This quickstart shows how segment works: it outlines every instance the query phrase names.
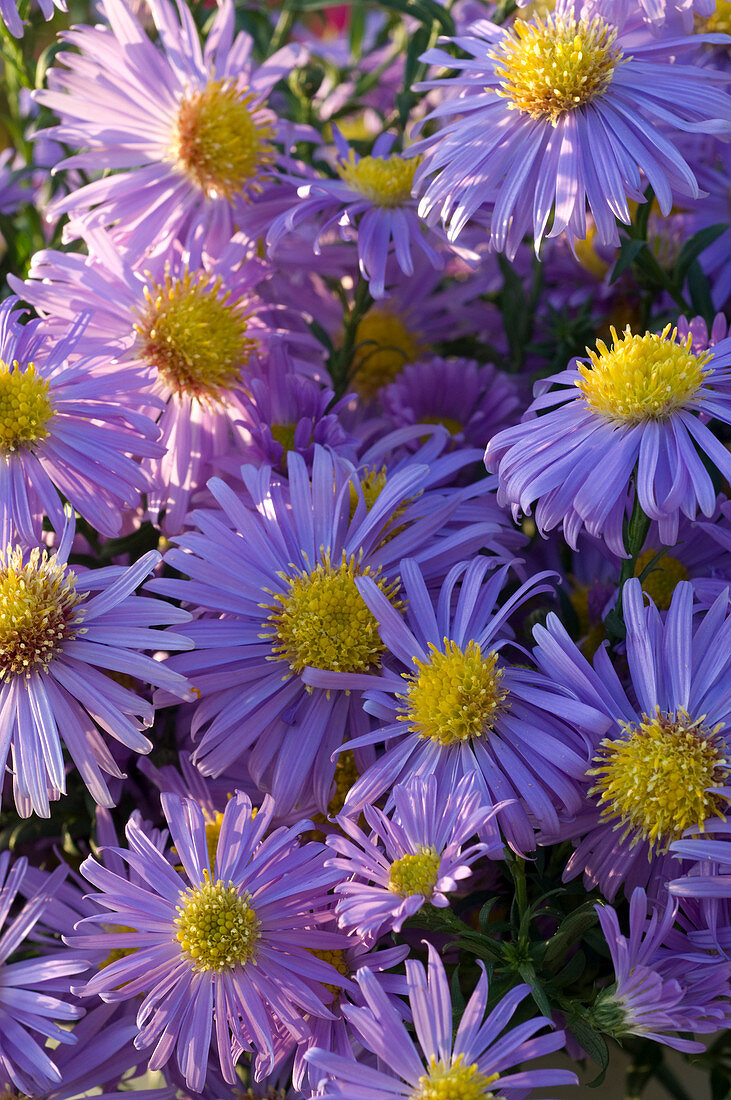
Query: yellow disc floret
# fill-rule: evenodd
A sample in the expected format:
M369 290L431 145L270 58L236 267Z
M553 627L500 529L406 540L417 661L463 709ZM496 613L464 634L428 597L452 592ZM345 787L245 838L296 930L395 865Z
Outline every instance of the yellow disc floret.
M275 602L269 621L273 626L273 647L276 658L285 660L293 672L299 673L307 666L341 672L366 672L379 665L384 646L379 636L377 620L362 599L355 582L357 576L371 576L391 602L398 584L388 584L369 566L362 568L354 556L347 558L344 552L339 567L332 566L328 553L313 571L283 577L288 583L287 591L274 595Z
M421 158L417 157L406 159L398 155L383 157L365 156L356 161L355 154L351 151L348 161L340 161L337 166L337 171L347 185L377 206L388 208L394 208L402 205L410 200L415 173Z
M61 651L64 642L74 636L82 617L77 606L87 595L77 593L75 587L76 577L45 551L33 549L24 565L22 549L17 548L0 555L0 680L9 675L30 675L34 672L48 669L49 664Z
M206 880L202 885L181 893L175 921L177 928L176 937L184 954L193 964L196 970L220 972L248 962L254 954L259 937L260 923L250 903L250 895L240 893L231 882Z
M270 142L273 134L270 124L257 119L256 109L252 107L253 93L239 88L231 81L211 81L203 88L192 93L182 100L174 126L172 142L172 158L185 176L209 198L221 197L230 200L241 193L261 187L258 181L262 168L272 162L273 152Z
M350 790L360 776L353 751L345 750L338 755L335 766L335 771L331 796L328 805L328 814L334 816L342 810L347 796Z
M492 729L499 714L509 706L507 690L500 687L504 671L497 666L498 654L492 650L484 657L478 644L471 640L463 650L456 642L444 638L444 652L430 644L430 656L424 661L414 658L417 673L404 675L410 682L406 694L399 697L404 705L404 712L398 717L422 738L429 738L445 746L461 743L485 735Z
M24 371L16 360L10 368L0 359L0 454L13 451L20 447L30 447L48 436L48 424L55 411L49 396L49 382L37 374L33 363L28 364Z
M417 360L426 350L426 346L418 335L409 328L401 317L389 308L380 306L372 306L357 326L353 364L353 385L362 397L371 398L383 386L393 381L404 366Z
M203 400L215 401L236 384L257 343L246 334L250 316L240 306L240 302L232 301L229 292L221 293L221 279L213 280L205 272L193 276L187 270L181 278L166 276L163 284L152 283L144 290L148 306L136 328L141 344L141 355L149 364L157 368L173 391Z
M729 763L724 754L718 734L722 726L711 729L704 725L704 716L693 721L684 709L668 714L658 708L652 718L644 714L641 723L623 725L624 737L614 740L604 739L589 775L599 777L590 793L598 796L603 818L617 818L616 829L622 829L622 839L632 833L631 846L643 840L648 842L651 850L666 851L671 842L680 838L686 829L696 826L702 832L708 818L721 818L725 801L708 790L724 784L729 776Z
M480 1072L476 1063L465 1064L464 1055L460 1054L457 1058L448 1063L443 1059L437 1060L432 1057L428 1073L419 1078L418 1086L412 1094L413 1100L494 1100L495 1094L490 1091L490 1086L498 1080L499 1074L486 1075Z
M697 391L709 373L706 367L713 354L709 352L694 354L691 350L691 334L684 340L678 340L677 331L668 324L660 335L647 332L642 336L635 334L627 327L621 339L611 328L613 345L610 350L602 340L597 341L597 351L587 350L592 365L579 364L578 368L581 378L576 384L592 411L613 422L635 424L652 420L664 420L680 409L690 407Z
M706 20L700 19L696 21L700 24L699 28L704 33L722 33L727 34L731 33L731 0L716 0L716 4L714 12Z
M682 581L687 581L689 577L686 567L677 558L664 553L652 566L649 572L642 581L643 592L650 596L658 609L665 610L669 609L674 591L678 584ZM657 555L657 550L649 549L642 552L637 559L634 575L639 577Z
M615 44L617 31L600 17L577 20L573 15L551 15L528 22L518 19L511 30L505 34L492 56L496 63L495 71L501 82L497 93L509 101L508 106L537 119L547 119L554 127L565 113L587 105L607 90L622 52Z
M311 954L330 965L343 977L347 979L351 978L351 971L348 965L345 952L341 949L309 949ZM336 997L340 994L342 987L331 983L324 982L325 987Z
M388 890L403 897L422 895L427 899L431 898L437 881L441 858L440 853L432 846L420 846L415 854L407 854L393 862L390 868Z

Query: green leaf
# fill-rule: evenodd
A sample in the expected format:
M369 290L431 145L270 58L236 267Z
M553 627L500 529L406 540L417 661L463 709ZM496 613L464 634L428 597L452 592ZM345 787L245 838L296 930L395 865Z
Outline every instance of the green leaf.
M552 1015L552 1006L543 987L539 981L532 965L528 964L519 967L519 973L522 979L530 986L533 999L543 1015L550 1019Z
M552 982L553 987L560 989L573 984L583 977L586 967L586 957L583 951L579 950L573 955L555 977Z
M698 261L694 260L689 266L687 274L687 284L690 301L693 311L704 318L709 326L712 323L716 311L712 299L708 280Z
M595 1030L581 1014L572 1013L567 1017L566 1028L576 1040L589 1057L600 1067L600 1074L588 1084L592 1087L598 1087L603 1081L609 1062L609 1054L606 1042L600 1033Z
M550 967L557 966L571 947L579 941L584 931L596 924L598 919L592 902L586 902L567 917L549 942L542 961L543 965Z
M625 238L622 243L619 256L616 262L609 280L610 285L616 282L627 269L631 267L639 255L646 247L646 241L634 238Z
M707 248L726 231L727 227L723 222L702 229L689 238L684 244L678 256L674 269L675 278L680 286L692 262Z

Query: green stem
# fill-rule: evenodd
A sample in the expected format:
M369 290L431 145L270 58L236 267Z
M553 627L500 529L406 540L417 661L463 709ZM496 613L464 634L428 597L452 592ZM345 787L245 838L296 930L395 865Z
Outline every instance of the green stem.
M359 280L356 287L352 306L344 321L344 333L342 345L335 355L331 365L331 373L336 399L343 395L351 378L353 361L356 349L356 342L358 326L372 304L373 300L370 294L367 281L359 274Z
M622 620L622 607L623 589L625 582L635 576L638 559L643 549L651 524L651 520L644 512L639 502L639 495L635 484L635 495L632 512L628 523L625 535L625 548L629 557L623 559L619 579L619 590L616 611L617 616Z

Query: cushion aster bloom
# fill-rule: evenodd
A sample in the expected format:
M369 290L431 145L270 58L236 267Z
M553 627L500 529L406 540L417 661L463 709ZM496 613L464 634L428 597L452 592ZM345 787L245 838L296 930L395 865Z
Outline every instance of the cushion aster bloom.
M92 352L113 342L115 349L115 378L121 390L123 378L143 374L150 402L165 403L158 423L161 448L143 463L152 487L146 500L155 523L163 510L162 528L169 534L180 531L192 493L204 485L214 459L228 454L237 431L236 423L247 416L243 400L247 375L267 357L269 345L276 340L279 351L296 368L314 369L299 359L314 355L314 344L300 315L264 303L258 293L269 269L257 261L245 262L246 247L238 237L229 242L216 259L174 246L155 258L124 254L105 231L88 233L89 257L47 249L35 255L27 281L13 280L13 285L44 317L46 330L52 333L81 313L88 319L79 347Z
M449 897L471 873L471 863L491 850L487 844L473 842L478 830L483 836L494 811L485 806L471 776L466 775L452 788L440 791L435 775L419 776L394 787L392 794L393 808L389 816L373 806L364 807L363 814L372 831L369 837L352 818L339 814L337 821L344 835L331 834L326 841L338 854L330 862L345 878L334 887L339 898L336 910L340 926L354 931L370 943L389 930L400 931L403 923L426 903L443 909L450 905ZM499 831L495 829L492 846L493 855L503 856Z
M79 26L61 35L78 53L64 52L48 75L49 90L36 93L38 101L55 112L61 122L43 133L64 144L84 148L57 167L79 167L92 174L115 168L113 174L79 188L54 203L51 214L72 213L88 227L118 225L118 231L133 252L167 247L173 238L213 226L212 248L231 239L234 206L255 193L274 159L278 125L264 101L270 89L298 63L302 48L286 46L256 69L251 59L252 39L243 32L234 38L234 5L228 0L220 5L203 50L192 15L185 5L175 6L167 0L149 0L148 6L160 40L156 46L123 0L104 0L101 6L110 26Z
M419 423L440 423L452 434L454 444L464 446L483 446L495 432L518 418L517 410L521 403L515 380L488 364L482 365L471 359L433 357L405 366L393 382L379 390L378 397L393 427Z
M158 427L138 410L153 403L144 394L144 378L134 370L123 378L108 366L113 352L97 348L94 355L83 355L83 324L76 323L53 340L38 320L21 323L27 312L16 308L18 299L11 297L0 305L0 548L20 540L32 545L40 538L43 515L47 515L57 533L64 527L63 497L104 536L114 536L121 530L121 509L135 506L150 483L134 457L150 458L161 453Z
M554 615L549 615L545 627L536 627L533 656L543 673L560 682L578 701L595 711L594 731L604 721L603 739L594 745L592 763L587 772L587 809L565 828L565 835L575 837L577 845L564 874L569 879L583 872L586 888L598 887L611 901L623 883L626 894L639 885L652 895L661 894L680 869L668 847L690 829L693 835L712 830L728 811L731 767L728 726L731 710L728 686L731 664L731 620L726 589L704 615L694 617L692 584L679 582L665 617L651 603L645 607L640 579L630 579L623 588L623 611L627 629L626 646L629 686L623 686L604 648L598 650L591 666Z
M614 553L624 557L623 524L631 503L630 480L634 470L637 499L645 515L658 522L659 538L669 546L677 541L680 512L692 520L699 510L709 517L716 507L716 491L701 454L726 478L731 479L731 456L705 423L710 417L731 424L731 340L724 340L707 351L694 352L691 333L682 341L669 325L660 333L633 334L628 327L620 338L614 331L612 347L599 340L587 361L578 360L567 369L536 385L537 395L523 422L498 433L488 444L485 457L487 468L499 476L498 501L512 506L514 515L528 513L536 501L535 522L542 533L563 523L563 535L574 549L580 528L604 538ZM545 392L553 383L560 388Z
M139 651L189 648L188 640L172 632L161 633L151 627L188 621L189 614L160 600L134 595L135 590L150 574L161 559L157 551L148 552L130 568L112 567L91 570L77 576L67 565L75 528L69 523L55 552L8 547L0 557L0 761L3 771L11 749L15 795L19 811L25 816L32 811L49 817L49 801L67 790L61 740L94 798L102 805L114 805L102 773L123 777L97 727L133 752L148 753L153 743L141 732L152 724L154 709L149 701L114 678L118 673L167 690L179 697L188 695L187 681L166 665Z
M446 972L437 952L430 944L428 975L421 963L407 959L406 973L416 1041L410 1037L399 1014L367 967L356 975L366 1004L344 1008L349 1023L365 1047L379 1057L378 1068L315 1048L305 1056L331 1077L321 1086L324 1096L349 1100L367 1095L372 1100L424 1100L455 1095L467 1100L488 1100L499 1095L507 1100L517 1100L532 1089L578 1083L571 1071L542 1068L509 1072L511 1068L559 1050L565 1044L563 1031L535 1036L552 1022L542 1017L533 1018L504 1032L505 1027L531 988L521 983L503 997L485 1019L489 985L484 971L464 1011L457 1032L453 1034L453 1010Z
M731 1015L730 984L731 964L710 953L700 956L684 933L673 927L679 903L669 898L662 913L650 906L644 890L638 887L632 893L629 910L629 937L622 936L616 912L605 904L596 906L601 928L611 956L615 974L612 985L601 991L592 1010L593 1019L602 1030L618 1039L631 1035L647 1038L688 1053L699 1053L705 1050L705 1043L680 1037L676 1032L713 1033L727 1026Z
M76 1040L64 1025L83 1016L83 1009L74 1004L70 995L70 977L86 969L87 962L70 950L47 954L42 958L28 958L12 962L12 958L45 913L46 918L66 874L66 868L59 868L49 876L10 923L6 924L11 908L23 886L28 867L26 858L21 858L12 863L10 852L0 852L0 926L5 925L0 938L0 1089L32 1095L61 1083L61 1073L44 1046L47 1037L61 1044L73 1044Z
M409 150L425 157L415 176L415 190L422 193L418 213L430 221L441 217L454 240L482 205L492 203L490 227L492 246L513 256L527 232L532 232L538 247L553 212L549 237L566 232L573 238L585 239L587 202L602 243L619 244L616 220L631 222L627 199L642 202L642 174L651 185L664 216L670 212L674 195L698 198L700 185L672 139L672 131L715 132L728 127L730 100L716 85L727 80L725 73L676 59L698 49L698 36L666 38L638 37L632 24L625 24L626 5L616 23L608 4L584 5L576 14L573 2L558 3L555 13L501 28L483 19L468 27L468 33L451 41L469 56L458 60L442 49L428 50L422 60L457 71L459 76L433 80L418 87L454 92L427 117L444 120L444 127Z
M460 494L440 497L431 508L423 509L418 495L431 483L432 469L421 463L408 463L367 496L353 465L315 445L311 477L301 454L289 452L287 484L268 467L243 467L240 494L215 478L208 483L218 509L191 513L198 530L182 534L165 560L188 579L156 580L155 588L206 612L187 627L196 651L173 659L173 667L189 675L202 697L193 718L194 761L206 775L221 775L249 746L256 746L248 763L254 781L274 794L281 813L314 799L321 810L327 808L335 767L329 756L341 746L347 728L355 735L371 727L357 697L344 691L308 690L301 676L306 665L363 673L379 665L383 648L373 619L359 595L356 578L370 575L387 600L398 604L398 563L403 552L421 555L430 578L440 578L462 546L482 546L483 525L467 523L442 541L435 537L459 507Z
M339 971L307 949L329 948L331 936L316 929L317 918L327 907L333 872L324 867L325 846L315 843L298 844L298 836L312 824L308 820L266 836L275 806L269 797L254 815L250 800L239 792L231 798L224 813L213 861L209 854L204 815L195 802L168 793L161 796L178 867L153 845L135 820L127 826L128 849L115 849L115 854L134 868L141 882L134 883L88 857L80 870L99 892L92 899L108 912L82 921L73 940L84 946L123 950L123 955L100 970L86 985L83 993L114 1002L146 994L138 1012L137 1049L150 1052L149 1069L160 1069L173 1057L191 1090L203 1089L211 1041L215 1041L224 1079L235 1084L234 1052L257 1050L272 1065L276 1029L283 1026L295 1040L306 1037L305 1013L329 1017L327 984L340 984ZM110 911L119 930L108 930Z
M420 250L431 265L440 270L445 266L445 255L435 247L441 234L431 234L435 240L430 243L428 229L418 216L411 192L418 159L408 159L393 151L395 135L381 134L374 144L371 155L360 157L348 144L337 129L333 128L338 155L335 163L338 179L324 177L300 182L297 201L290 210L275 219L267 235L268 243L273 249L283 235L308 219L325 215L314 243L315 253L319 252L320 240L336 224L347 239L356 236L361 275L368 281L371 296L376 299L387 297L386 282L388 257L393 254L401 271L409 277L415 272L411 249Z
M386 742L386 751L356 782L346 798L344 813L357 812L409 776L433 774L446 785L465 775L471 776L486 807L500 804L497 817L507 842L520 853L535 848L534 826L556 832L561 815L574 815L582 806L580 785L589 759L584 741L566 723L576 704L551 681L532 670L510 666L499 654L512 636L506 624L510 614L532 597L552 590L547 581L554 574L540 573L522 586L499 608L496 603L509 574L506 566L485 577L493 563L481 556L451 568L434 607L422 574L415 561L401 561L405 614L400 616L368 577L357 578L357 586L378 627L385 654L382 673L368 676L307 669L305 681L321 688L348 687L365 691L365 709L378 719L378 727L351 744ZM591 721L585 706L578 709Z

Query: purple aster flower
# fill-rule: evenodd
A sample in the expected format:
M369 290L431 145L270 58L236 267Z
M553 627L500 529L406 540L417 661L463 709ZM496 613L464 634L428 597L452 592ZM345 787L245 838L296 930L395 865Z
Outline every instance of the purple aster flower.
M350 1100L367 1095L373 1100L426 1100L437 1095L458 1095L465 1100L478 1100L497 1093L506 1100L519 1100L527 1090L578 1083L573 1072L543 1068L504 1072L560 1049L565 1042L562 1030L536 1037L536 1033L553 1024L543 1017L533 1018L504 1032L506 1025L531 989L522 983L505 995L485 1018L489 984L484 971L464 1011L458 1029L453 1033L453 1010L446 972L437 952L430 944L428 975L421 963L407 959L406 972L416 1040L410 1037L399 1014L381 988L375 976L365 967L356 975L366 1005L344 1008L347 1020L365 1047L379 1057L378 1068L316 1048L305 1056L331 1078L322 1085L323 1096Z
M269 357L259 370L248 378L247 392L243 398L244 409L243 430L246 441L242 449L247 460L253 464L267 464L284 473L289 450L300 452L311 469L315 445L325 446L351 461L355 461L357 440L341 423L341 414L353 403L353 395L349 394L334 402L334 391L323 382L295 369L282 346L272 340L269 345ZM240 456L230 456L227 465L240 467Z
M379 391L378 399L392 425L398 427L420 423L440 423L450 432L454 445L483 446L500 429L517 419L516 411L521 403L515 381L489 364L481 365L470 359L445 359L433 357L406 366L392 383Z
M299 201L274 220L266 237L270 248L275 248L281 237L308 219L321 218L319 232L314 242L315 253L319 252L321 238L337 225L344 239L357 239L359 268L374 299L386 298L387 261L392 254L402 273L408 277L414 274L412 249L418 249L434 268L441 271L445 265L445 253L435 248L443 234L430 232L416 213L416 201L411 198L412 184L419 161L393 152L396 136L385 133L376 138L371 155L360 157L336 128L332 128L337 151L335 167L339 178L289 179L294 183L300 183L297 193Z
M334 888L339 897L336 911L340 926L354 931L370 944L388 930L399 932L404 921L420 910L426 902L441 909L451 906L449 895L458 890L462 881L471 875L471 864L487 852L502 858L502 844L498 829L493 830L492 845L472 842L476 834L487 835L495 810L486 807L472 777L466 774L453 787L440 790L435 775L419 776L394 787L389 801L392 806L390 816L373 806L364 806L363 814L372 831L369 837L353 819L341 814L336 821L345 835L330 835L326 842L339 854L328 862L345 877Z
M574 548L582 526L592 535L603 537L614 553L624 557L623 524L632 502L630 483L633 471L636 496L645 515L657 521L660 540L670 546L677 541L680 512L692 520L699 509L709 517L716 507L716 491L701 454L727 479L731 478L731 457L706 424L708 417L731 424L731 341L725 340L708 351L695 353L690 333L683 342L669 325L660 333L633 334L628 327L620 338L612 328L613 344L609 348L601 339L587 361L576 360L564 371L536 384L536 397L523 422L498 433L488 444L485 457L487 468L499 476L498 502L512 505L513 514L528 513L536 501L535 522L541 534L563 523L564 538ZM561 388L546 393L553 383Z
M552 591L546 572L530 579L498 608L496 603L508 577L509 567L501 567L486 577L493 564L481 555L451 568L434 607L421 571L414 561L401 561L405 613L400 615L367 576L358 578L357 586L377 626L386 657L381 674L366 675L308 669L304 679L315 687L361 689L365 694L365 709L378 719L378 727L352 744L385 742L386 750L353 786L343 807L346 814L357 812L409 776L433 774L447 787L470 775L486 808L502 803L497 816L508 844L521 853L535 848L534 827L557 832L560 818L578 813L583 803L580 785L589 759L585 743L566 723L576 705L552 681L532 670L508 665L499 654L512 635L506 625L511 613L533 597Z
M644 1037L688 1053L699 1053L705 1050L705 1043L679 1037L675 1032L714 1033L728 1026L731 1015L731 964L709 953L705 958L688 958L689 944L686 935L673 927L679 903L668 898L662 913L650 906L644 890L638 887L632 893L629 909L629 937L622 936L616 912L606 905L595 906L615 972L614 982L599 993L592 1011L593 1019L602 1030L618 1039L629 1034Z
M12 35L16 38L23 38L25 23L21 18L18 9L18 0L0 0L0 17ZM52 18L55 9L66 12L67 8L66 0L38 0L38 6L46 22Z
M149 1069L160 1069L173 1058L191 1090L202 1090L211 1043L215 1044L225 1081L236 1084L234 1051L255 1049L272 1066L276 1028L283 1027L297 1040L306 1037L305 1013L329 1017L327 984L341 983L337 969L314 955L312 949L329 948L332 936L316 929L317 915L326 909L333 872L324 867L325 846L315 843L299 844L297 837L312 824L308 821L266 835L275 808L267 797L255 815L248 797L239 792L228 802L211 862L203 812L195 802L166 793L161 798L175 848L173 862L158 850L133 819L126 830L129 849L115 849L115 854L132 867L143 882L135 884L89 857L80 870L99 892L91 898L108 912L82 920L73 943L123 950L123 956L105 966L86 985L83 992L113 1003L145 994L138 1011L136 1047L150 1052ZM115 930L109 928L109 912L113 913Z
M5 924L28 870L26 858L21 858L12 863L10 852L0 852L0 926L5 926L0 937L0 1089L32 1095L61 1083L61 1074L55 1062L44 1048L46 1038L61 1044L76 1043L73 1033L63 1026L83 1015L83 1010L70 1000L70 977L86 969L86 962L70 950L12 962L14 954L28 937L39 920L53 907L54 897L66 875L66 868L58 868L31 897L10 923Z
M158 457L162 449L155 441L160 431L140 409L153 403L143 392L144 380L136 370L123 377L110 367L111 352L83 355L83 324L79 322L53 340L38 320L21 323L27 312L17 309L17 298L10 297L0 305L0 548L17 541L33 544L39 539L44 514L58 533L64 526L63 497L104 536L119 534L122 509L135 506L150 483L135 458Z
M177 533L182 527L192 493L203 486L215 459L228 453L236 436L241 446L245 438L237 423L247 418L243 398L247 375L266 357L271 343L277 341L278 353L295 357L293 368L314 369L303 360L313 356L315 344L299 315L265 304L257 293L268 269L257 261L244 262L247 248L239 238L232 240L216 260L178 247L134 265L104 232L89 234L90 257L48 250L35 255L28 281L13 284L44 317L50 331L82 312L88 322L79 346L95 351L98 346L115 345L116 386L141 372L146 384L148 404L156 401L164 408L159 420L162 446L144 464L152 486L147 498L149 511L156 524L162 510L165 533Z
M627 199L643 202L643 177L651 184L663 215L670 213L674 195L698 198L700 186L672 137L678 132L715 133L729 128L731 100L715 86L727 80L727 74L693 63L699 41L718 41L720 36L677 36L664 39L638 34L624 4L616 19L607 4L575 5L569 0L551 14L501 27L481 19L452 42L469 57L458 60L442 49L428 50L422 59L460 74L419 84L420 89L441 89L450 94L426 118L443 120L444 127L409 150L424 157L415 177L415 190L422 194L418 213L429 221L443 220L454 240L477 211L491 203L490 233L493 247L513 257L526 233L532 232L538 249L552 215L549 237L567 232L571 238L585 239L587 202L602 243L619 244L616 218L628 225L631 219ZM691 53L691 64L677 60Z
M151 574L161 557L155 550L146 554L130 568L112 567L91 570L77 576L67 565L74 532L73 522L68 523L56 552L9 547L0 557L0 760L3 771L11 748L16 805L24 817L32 812L49 817L49 801L66 792L66 783L62 741L92 796L100 805L114 805L102 773L123 777L101 735L100 730L133 752L148 753L153 745L142 731L153 723L154 708L150 702L115 679L116 674L128 675L146 684L162 687L179 697L188 695L187 681L165 664L139 651L186 649L190 643L179 635L150 628L189 620L189 614L163 601L134 595L135 589Z
M80 168L92 174L113 169L113 173L79 188L52 204L52 214L69 213L87 229L114 225L132 254L167 248L174 238L185 239L202 230L211 231L210 246L229 241L235 221L245 214L246 202L257 190L276 157L273 143L280 137L278 121L266 105L266 94L301 61L302 48L287 45L256 68L251 59L253 40L244 31L234 37L235 8L230 0L221 3L203 48L192 16L185 5L175 6L167 0L149 0L148 6L159 38L155 44L123 0L102 0L101 8L110 26L78 26L60 36L79 52L64 52L48 74L49 90L36 93L37 101L53 110L61 122L43 133L61 143L85 149L61 162L56 168Z
M356 585L357 577L370 576L392 606L399 607L397 564L405 552L420 556L431 578L440 579L462 547L481 547L485 526L468 523L441 540L435 537L451 518L460 504L461 494L441 495L426 509L419 494L431 484L432 469L414 462L368 486L363 484L351 464L316 445L310 479L304 458L293 450L288 457L288 483L275 477L270 467L243 467L240 494L216 479L208 482L217 510L197 510L190 515L198 530L180 535L165 561L190 579L159 579L154 587L204 612L186 628L196 652L173 659L172 666L190 676L201 697L190 728L197 745L192 759L205 775L221 775L251 746L255 747L248 764L255 783L273 792L281 814L313 799L322 811L328 806L335 767L329 757L341 745L347 728L355 737L371 728L357 694L305 688L301 673L308 664L361 674L378 667L384 647Z
M640 885L652 895L661 894L679 869L668 848L690 828L694 835L712 829L727 811L730 786L728 727L731 704L727 690L731 665L731 618L727 591L721 594L707 613L693 617L693 587L687 582L678 583L668 611L663 617L652 602L646 607L639 579L630 579L623 588L623 612L627 629L626 650L629 685L625 690L604 648L598 650L591 666L553 614L533 632L538 644L532 655L544 674L558 682L595 717L590 726L577 723L589 738L598 728L602 739L595 744L592 763L587 772L587 802L585 811L565 827L564 834L578 839L564 876L569 879L583 872L586 889L598 887L611 901L624 882L625 894Z

